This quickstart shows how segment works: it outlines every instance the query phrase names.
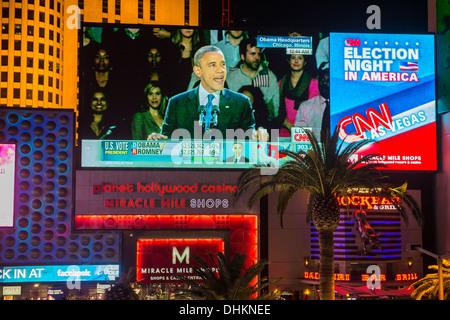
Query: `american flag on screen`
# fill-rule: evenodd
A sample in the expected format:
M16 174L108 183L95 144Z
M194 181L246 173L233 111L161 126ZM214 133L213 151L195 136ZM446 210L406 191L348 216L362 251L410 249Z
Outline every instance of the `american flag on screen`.
M267 74L263 74L265 75L257 75L253 80L253 86L256 87L269 87L269 75Z
M418 71L418 62L401 62L400 65L400 71Z

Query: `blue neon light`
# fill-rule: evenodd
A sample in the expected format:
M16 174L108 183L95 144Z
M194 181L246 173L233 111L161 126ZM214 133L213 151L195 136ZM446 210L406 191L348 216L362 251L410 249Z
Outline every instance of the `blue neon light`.
M30 266L0 267L0 283L31 282L41 282L94 281L115 281L119 276L119 272L120 266L117 264L111 264L107 265L76 265Z

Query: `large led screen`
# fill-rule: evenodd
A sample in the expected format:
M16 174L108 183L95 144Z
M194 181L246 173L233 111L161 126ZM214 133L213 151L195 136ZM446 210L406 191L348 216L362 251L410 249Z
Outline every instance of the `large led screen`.
M82 30L80 78L79 138L81 142L81 167L200 167L243 168L262 162L279 163L286 159L279 152L283 149L297 150L307 148L308 143L300 133L300 127L312 128L316 133L320 132L325 101L321 96L328 96L328 88L320 89L319 80L328 74L328 33L302 30L214 30L160 26L129 26L105 24L84 24ZM207 82L206 63L200 75L195 67L194 56L198 49L206 45L214 45L223 52L224 61L214 63L220 67L211 77L211 82L225 87L212 101L212 110L207 109L206 94L211 84ZM166 138L153 141L148 138L153 133L162 133ZM265 129L269 136L255 135L259 128L260 134ZM211 115L211 126L207 126L209 115ZM309 103L303 109L301 103Z
M0 204L1 202L0 211L0 227L13 227L14 211L14 201L15 179L16 146L15 144L6 144L0 143Z
M436 170L437 163L436 146L435 66L434 35L398 34L368 34L330 33L330 87L331 127L340 126L340 136L344 144L369 138L374 142L357 154L358 158L367 153L376 153L380 155L374 161L384 163L390 170Z

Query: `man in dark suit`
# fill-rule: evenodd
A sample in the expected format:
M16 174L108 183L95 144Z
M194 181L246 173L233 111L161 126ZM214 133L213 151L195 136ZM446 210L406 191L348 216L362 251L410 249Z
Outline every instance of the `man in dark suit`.
M169 101L161 132L149 134L148 140L155 140L171 138L175 132L176 137L203 139L202 126L199 123L199 105L207 106L209 100L208 95L212 101L212 105L219 106L219 111L215 128L222 134L222 138L227 138L227 129L235 130L241 129L246 133L250 132L250 136L255 139L268 140L268 135L266 129L255 130L255 121L251 104L249 99L244 95L224 88L227 73L224 55L220 49L214 46L206 46L199 49L194 56L194 65L193 70L195 74L200 80L200 85L193 89L172 97ZM232 139L235 137L228 137Z
M249 159L244 156L243 153L244 150L243 145L241 142L235 142L233 145L232 150L234 154L234 155L227 158L226 161L228 163L248 163L249 161Z

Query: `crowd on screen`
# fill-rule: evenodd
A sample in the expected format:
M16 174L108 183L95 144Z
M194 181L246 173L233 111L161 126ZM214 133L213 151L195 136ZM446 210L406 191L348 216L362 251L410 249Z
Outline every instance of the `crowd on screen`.
M172 96L193 88L198 85L199 80L193 72L193 56L198 49L205 45L214 45L221 49L225 57L227 70L226 88L244 94L250 98L257 127L268 129L279 129L280 137L290 137L290 129L294 126L312 127L316 134L320 133L323 115L328 113L329 86L328 59L328 37L323 34L303 34L299 32L288 32L284 34L273 34L283 36L313 36L313 55L287 54L285 49L259 48L256 41L257 32L238 30L211 30L150 27L142 28L129 28L109 26L93 27L84 27L81 56L80 99L81 105L79 114L80 134L81 139L100 139L145 140L150 132L159 131L162 125L168 101Z

